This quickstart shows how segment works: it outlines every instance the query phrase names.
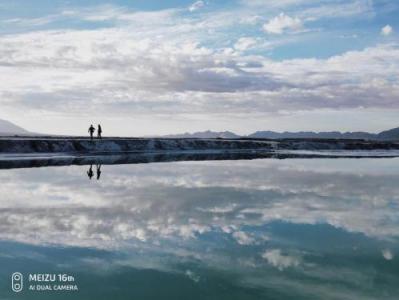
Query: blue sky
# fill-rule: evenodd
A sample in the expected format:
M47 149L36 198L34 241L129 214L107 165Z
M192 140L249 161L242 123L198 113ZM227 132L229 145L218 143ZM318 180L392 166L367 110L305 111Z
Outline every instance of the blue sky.
M204 130L232 130L242 134L258 130L362 130L377 131L396 126L399 107L399 49L398 44L399 4L394 1L350 0L295 0L263 1L259 0L213 1L30 1L0 1L0 118L10 120L33 131L53 133L84 134L88 123L103 123L109 134L134 135L160 134Z

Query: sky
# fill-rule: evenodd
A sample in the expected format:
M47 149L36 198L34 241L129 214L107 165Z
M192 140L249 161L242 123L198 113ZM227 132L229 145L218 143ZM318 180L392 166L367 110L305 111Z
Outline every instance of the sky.
M387 0L245 0L164 1L140 0L136 1L54 0L0 0L0 119L8 120L33 132L57 134L86 134L88 125L101 123L105 135L157 135L208 130L220 131L229 130L241 134L248 134L258 130L293 131L307 130L320 131L366 131L375 132L399 126L399 2Z

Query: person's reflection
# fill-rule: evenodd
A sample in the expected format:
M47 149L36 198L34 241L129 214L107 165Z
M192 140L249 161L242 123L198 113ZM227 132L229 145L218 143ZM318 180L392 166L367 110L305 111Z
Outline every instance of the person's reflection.
M93 168L92 170L93 166L94 165L90 165L90 167L88 171L87 170L87 174L90 180L91 180L94 175Z
M100 180L101 174L102 173L101 171L101 167L102 165L101 164L97 164L96 166L97 180Z

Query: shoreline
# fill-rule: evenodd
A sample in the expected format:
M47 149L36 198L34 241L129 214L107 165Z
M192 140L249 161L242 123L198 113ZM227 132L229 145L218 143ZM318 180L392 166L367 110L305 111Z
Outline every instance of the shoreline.
M2 137L0 141L0 169L28 168L99 164L112 165L190 161L244 160L263 159L332 159L343 158L347 159L390 158L399 157L399 142L387 142L356 140L325 140L303 139L266 140L192 139L117 138L111 138L91 141L87 138L65 138L53 137L49 138L29 137L8 138Z
M131 153L109 154L104 155L96 154L39 154L34 155L28 154L4 155L0 154L0 170L24 168L55 167L69 166L102 165L116 165L135 164L158 163L180 162L191 161L213 161L271 159L283 160L288 159L391 159L399 157L399 149L392 151L292 151L277 151L273 152L267 151L210 151L206 152L192 151L159 152L147 153Z
M331 151L358 151L365 150L369 151L378 150L399 150L399 141L385 141L329 139L282 139L278 140L262 139L205 139L191 138L187 139L177 138L119 138L110 137L99 140L80 137L15 137L0 137L0 154L77 154L99 154L103 155L110 154L137 153L164 153L172 151L216 152L219 151L240 152L261 151L272 152L284 150L285 151L322 151L326 150Z

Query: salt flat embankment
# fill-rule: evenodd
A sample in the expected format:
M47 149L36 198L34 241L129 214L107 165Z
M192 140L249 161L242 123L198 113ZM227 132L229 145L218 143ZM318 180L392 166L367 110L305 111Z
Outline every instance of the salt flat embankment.
M192 139L146 138L107 138L100 140L96 139L92 141L88 138L76 137L0 137L0 154L54 153L85 154L102 153L145 153L179 151L235 151L258 150L266 151L287 150L395 150L399 150L399 142L381 141L353 140L317 139L289 139L275 140L253 139Z

